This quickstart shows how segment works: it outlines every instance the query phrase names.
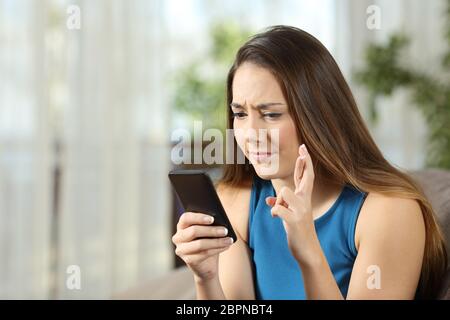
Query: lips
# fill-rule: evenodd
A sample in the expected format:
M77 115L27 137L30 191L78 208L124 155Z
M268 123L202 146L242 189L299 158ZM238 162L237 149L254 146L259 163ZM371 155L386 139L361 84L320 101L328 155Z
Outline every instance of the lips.
M273 153L269 152L251 152L250 150L249 154L252 155L258 155L256 156L263 155L270 155Z
M269 152L261 152L257 151L255 152L249 152L249 155L250 157L258 162L264 162L268 160L272 157L273 153Z

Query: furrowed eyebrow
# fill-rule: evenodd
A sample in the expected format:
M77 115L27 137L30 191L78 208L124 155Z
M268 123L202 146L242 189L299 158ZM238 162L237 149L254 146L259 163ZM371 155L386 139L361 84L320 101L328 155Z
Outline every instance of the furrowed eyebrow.
M282 103L276 102L272 102L270 103L263 103L259 104L254 107L256 109L266 109L271 106L278 105L285 105ZM230 107L245 109L247 109L239 103L233 102L231 104L230 102Z

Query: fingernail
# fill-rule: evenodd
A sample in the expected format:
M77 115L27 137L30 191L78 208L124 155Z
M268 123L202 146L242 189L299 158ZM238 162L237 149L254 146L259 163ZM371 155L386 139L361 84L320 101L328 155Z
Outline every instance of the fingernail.
M204 217L204 222L209 223L213 223L214 219L212 216L207 216L209 217Z
M217 230L217 234L223 236L227 235L228 231L227 228L221 228Z
M232 244L234 242L233 238L229 237L228 237L223 240L225 244Z

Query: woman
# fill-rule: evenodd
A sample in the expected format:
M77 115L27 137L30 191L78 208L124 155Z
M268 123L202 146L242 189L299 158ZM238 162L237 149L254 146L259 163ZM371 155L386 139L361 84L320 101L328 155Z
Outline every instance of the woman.
M304 31L288 26L276 26L252 38L240 48L228 75L227 96L229 107L228 127L235 130L235 142L247 158L246 163L225 165L223 177L217 189L225 209L239 238L233 245L224 228L211 226L207 215L190 212L181 215L173 240L177 253L193 271L198 299L396 299L435 298L447 266L445 243L429 202L411 178L388 163L372 139L360 115L351 92L334 59L319 41ZM265 129L272 149L268 151L260 149L261 140L247 133L253 130ZM276 155L278 160L276 172L266 170ZM277 132L278 140L268 132Z

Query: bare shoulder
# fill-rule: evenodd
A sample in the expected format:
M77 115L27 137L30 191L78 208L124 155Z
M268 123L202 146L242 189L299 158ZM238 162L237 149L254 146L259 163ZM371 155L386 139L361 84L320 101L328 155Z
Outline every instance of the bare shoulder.
M355 244L358 251L350 281L347 299L413 299L419 282L425 246L425 228L420 204L415 200L369 192L360 212L355 231ZM379 281L379 290L373 290L368 285L368 275L375 266Z
M247 182L241 186L231 186L222 183L218 185L216 189L219 197L231 223L240 237L247 243L248 233L249 206L251 190L251 182Z
M416 200L393 196L389 196L374 192L370 192L367 196L361 209L355 231L355 244L358 249L361 241L364 237L379 238L392 238L404 241L412 241L412 244L424 242L425 236L425 229L422 211L419 204Z

